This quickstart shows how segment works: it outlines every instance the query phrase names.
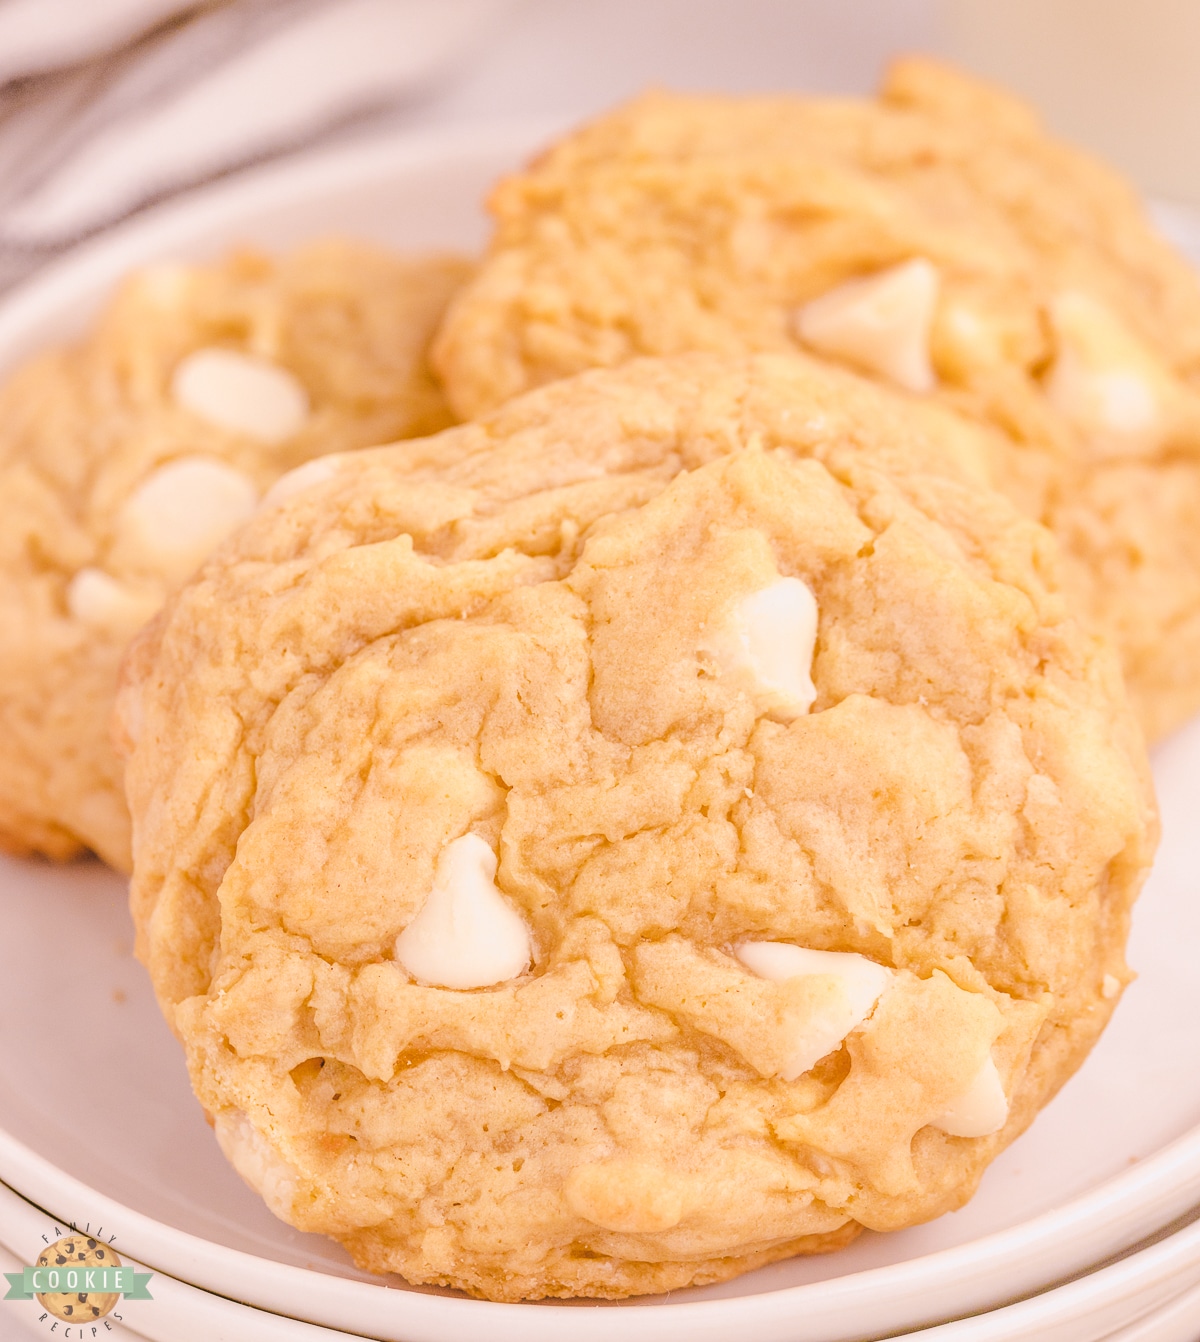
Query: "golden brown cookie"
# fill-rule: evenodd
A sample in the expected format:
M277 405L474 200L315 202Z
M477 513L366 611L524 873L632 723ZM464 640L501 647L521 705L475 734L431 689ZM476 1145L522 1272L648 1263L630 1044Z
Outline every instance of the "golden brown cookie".
M1151 739L1165 734L1200 706L1200 280L1154 231L1130 188L1101 164L1047 136L1028 109L1002 93L926 60L895 65L875 100L648 95L570 136L492 193L496 230L489 258L453 306L434 353L453 405L465 417L557 377L643 355L807 348L923 397L934 396L1002 430L1012 445L1010 468L995 482L1063 541L1069 587L1082 609L1118 643L1135 707Z
M621 1296L722 1279L775 1258L840 1247L861 1227L897 1229L953 1209L1088 1052L1128 977L1123 952L1130 907L1152 856L1157 823L1144 753L1109 646L1075 624L1057 587L1055 543L1044 529L974 483L991 441L957 417L800 356L693 357L641 361L559 382L438 437L340 457L337 472L260 514L186 586L133 645L118 703L135 837L133 908L142 956L227 1156L281 1218L342 1240L361 1266L508 1300L559 1295Z
M23 367L0 393L0 796L0 847L62 859L89 847L116 867L129 867L128 818L107 730L119 661L131 636L215 543L249 515L275 479L311 457L438 430L452 419L426 358L427 341L468 265L453 256L402 258L355 244L332 241L308 246L276 261L248 251L211 266L157 265L128 281L84 340Z

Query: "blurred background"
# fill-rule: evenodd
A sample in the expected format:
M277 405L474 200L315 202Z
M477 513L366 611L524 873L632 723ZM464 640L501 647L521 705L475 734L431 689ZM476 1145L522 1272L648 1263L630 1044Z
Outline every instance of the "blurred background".
M255 162L379 132L536 116L567 124L652 84L694 89L866 92L891 54L916 49L939 52L1015 87L1038 103L1051 126L1109 156L1159 200L1200 206L1200 0L826 0L206 0L0 0L0 290L15 284L71 244L166 196Z

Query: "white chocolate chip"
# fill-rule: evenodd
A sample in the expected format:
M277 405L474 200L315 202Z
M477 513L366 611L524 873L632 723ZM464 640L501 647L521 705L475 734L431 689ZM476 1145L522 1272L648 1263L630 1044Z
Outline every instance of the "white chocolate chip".
M569 1172L561 1188L568 1207L578 1216L607 1230L628 1234L661 1233L679 1224L687 1207L690 1180L684 1172L664 1167L656 1162L618 1156L601 1162L577 1165Z
M303 385L287 370L266 360L219 347L207 347L191 353L176 366L171 384L172 395L177 404L215 427L245 435L266 443L278 443L292 436L304 425L309 413L309 400Z
M1008 1118L1008 1101L994 1060L989 1056L966 1091L955 1100L930 1124L951 1136L964 1137L979 1137L993 1134L1003 1128Z
M1050 316L1057 343L1057 355L1043 382L1050 403L1083 434L1090 448L1100 456L1111 456L1154 451L1163 443L1170 405L1176 394L1170 373L1149 349L1129 331L1109 309L1084 293L1068 292L1060 295L1051 306Z
M95 628L135 628L146 622L155 612L159 604L157 598L147 592L137 592L97 567L85 567L75 574L68 585L66 595L67 607L72 617Z
M280 1219L288 1220L295 1197L297 1181L295 1169L279 1154L264 1135L251 1122L248 1116L240 1109L228 1109L218 1113L214 1120L214 1132L221 1151L244 1181L260 1195L270 1210Z
M331 454L310 460L281 476L269 488L262 501L262 508L273 507L303 491L332 479L340 469L344 459L340 454Z
M1110 1000L1118 995L1121 989L1121 982L1119 978L1112 974L1105 974L1102 980L1101 989L1102 995L1105 999Z
M817 695L810 675L818 625L817 603L807 584L796 578L783 578L741 599L722 628L699 649L714 657L723 674L751 696L760 712L786 722L806 714Z
M468 833L446 845L438 859L432 889L418 913L396 939L395 959L406 972L422 983L453 989L466 989L490 986L519 976L531 961L531 939L526 923L494 885L498 859L489 844L477 835Z
M809 1070L822 1058L841 1045L846 1036L866 1019L892 980L892 971L858 954L815 950L784 942L746 941L734 947L735 955L752 973L777 983L801 976L818 975L836 979L840 991L836 1006L826 1017L810 1023L786 1066L780 1073L785 1080L793 1080Z
M185 578L222 541L253 514L257 504L257 488L244 473L213 457L191 456L171 461L150 474L126 501L118 517L119 542L142 561L171 580Z
M841 358L915 392L930 392L936 383L930 356L930 335L940 287L939 271L928 259L916 258L866 277L844 283L798 309L794 317L796 336L820 353Z

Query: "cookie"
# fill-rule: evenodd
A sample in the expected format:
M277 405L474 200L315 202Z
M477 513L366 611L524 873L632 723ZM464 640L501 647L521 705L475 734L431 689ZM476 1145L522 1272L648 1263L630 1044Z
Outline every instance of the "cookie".
M1009 468L995 483L1061 538L1069 587L1084 613L1117 642L1136 709L1151 739L1162 736L1200 706L1200 280L1153 230L1132 191L1103 165L1045 135L1030 110L1007 96L927 60L895 65L875 100L649 95L584 128L496 188L490 204L497 224L489 258L453 306L434 351L453 405L466 417L555 378L644 355L808 349L921 397L937 397L1001 431L1011 445Z
M131 636L215 543L250 514L275 479L312 457L437 430L453 420L425 357L430 333L468 267L450 256L403 258L332 240L276 260L246 252L209 266L161 265L130 279L80 343L38 359L18 372L0 393L0 790L0 847L63 859L89 847L114 866L129 867L128 818L108 727L119 661Z
M76 1233L58 1240L39 1255L36 1266L66 1269L121 1267L121 1259L109 1245L92 1237ZM35 1298L56 1319L79 1325L90 1324L108 1315L119 1300L119 1294L112 1292L78 1291L40 1292Z
M841 1247L861 1228L899 1229L963 1204L985 1169L1085 1056L1129 976L1123 955L1130 906L1153 854L1157 822L1144 752L1109 645L1075 624L1057 587L1053 538L972 480L989 441L959 418L799 356L691 356L596 371L551 385L437 437L341 457L336 473L260 514L179 593L130 650L116 711L136 838L132 904L141 955L227 1157L285 1221L341 1240L361 1267L504 1300L571 1295L617 1297L719 1280L780 1257Z

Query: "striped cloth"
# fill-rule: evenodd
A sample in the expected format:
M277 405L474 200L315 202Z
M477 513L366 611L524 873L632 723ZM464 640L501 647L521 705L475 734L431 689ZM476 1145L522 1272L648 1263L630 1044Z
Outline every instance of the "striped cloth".
M426 90L486 31L505 0L139 0L0 0L0 289L7 288L62 249L150 202L245 164L334 135Z

